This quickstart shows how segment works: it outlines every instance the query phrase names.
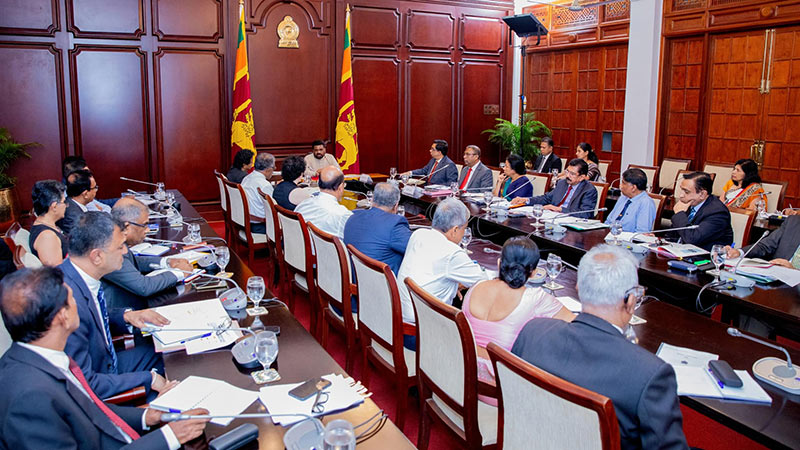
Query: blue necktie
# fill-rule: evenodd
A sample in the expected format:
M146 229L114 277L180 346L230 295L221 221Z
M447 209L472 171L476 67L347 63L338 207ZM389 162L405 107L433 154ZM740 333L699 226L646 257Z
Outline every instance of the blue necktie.
M617 220L621 220L623 217L626 211L632 202L632 200L630 199L628 199L623 208L616 219Z
M690 210L688 217L689 224L690 223L692 223L694 216L695 218L696 211L695 207L692 207Z
M117 366L118 362L116 353L113 344L109 324L109 320L103 288L101 286L98 292L97 297L98 302L102 315L101 320L102 318L107 344L107 349L112 356L113 372L117 374Z

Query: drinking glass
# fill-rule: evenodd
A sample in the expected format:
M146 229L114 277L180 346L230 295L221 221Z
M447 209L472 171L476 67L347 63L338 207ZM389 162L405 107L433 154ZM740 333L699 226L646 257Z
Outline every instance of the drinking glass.
M183 219L180 213L174 208L168 208L166 212L168 222L171 227L180 225L182 223Z
M459 191L458 184L455 182L451 182L450 187L451 193L452 191L452 196L456 196L457 195Z
M619 236L622 232L623 231L621 222L618 220L614 220L611 225L611 234L613 235L614 239L614 245L621 245L620 241L619 240Z
M404 185L407 184L408 184L409 178L409 174L405 173L404 172L401 176L401 180Z
M356 446L356 439L353 427L348 421L339 419L329 422L326 426L324 432L324 450L355 450Z
M759 219L763 219L767 218L765 201L760 197L755 200L755 205L757 212L757 218Z
M395 167L391 167L389 171L390 179L395 179L397 175L397 170Z
M551 188L555 187L555 186L557 182L557 178L559 174L559 171L556 169L552 169L551 172Z
M563 287L555 282L555 279L559 276L562 270L563 266L561 258L553 253L550 253L546 261L546 269L548 281L544 286L546 288L552 291L554 291Z
M260 307L260 302L265 293L265 286L264 279L260 276L253 276L247 279L247 294L254 304L254 308L249 309L248 313L257 316L250 328L259 328L263 327L263 323L260 320L260 315L265 314L266 312L265 308Z
M175 194L172 192L167 192L166 195L165 199L166 203L168 206L172 206L175 202Z
M201 242L200 225L199 223L193 222L187 224L188 239L190 243L197 244Z
M484 201L486 204L487 209L489 208L494 197L493 198L493 193L490 191L484 191L483 195L484 199Z
M166 194L164 188L164 183L160 182L159 182L157 183L156 184L156 190L154 195L155 195L156 200L160 201L164 201L166 198Z
M726 253L723 245L713 245L711 251L711 258L712 262L715 266L715 280L716 282L720 281L720 267L724 264Z
M534 225L535 225L535 229L539 230L540 224L540 220L543 214L543 205L539 204L536 204L532 206L532 213L536 221Z
M374 192L372 191L367 191L366 194L366 198L368 202L368 207L372 208L372 203L374 195Z
M216 263L219 268L220 272L224 272L226 267L230 260L230 252L228 247L224 246L215 247L213 251L216 261Z
M461 247L466 250L469 244L471 243L473 236L470 228L466 228L464 232L464 235L460 243Z
M256 382L260 384L267 383L279 379L278 372L274 369L268 368L277 358L279 351L279 347L277 337L273 331L263 331L255 335L256 342L255 347L256 357L263 367L263 371L254 372L252 375Z
M405 209L403 205L398 205L397 210L397 215L402 216L400 217L405 217Z

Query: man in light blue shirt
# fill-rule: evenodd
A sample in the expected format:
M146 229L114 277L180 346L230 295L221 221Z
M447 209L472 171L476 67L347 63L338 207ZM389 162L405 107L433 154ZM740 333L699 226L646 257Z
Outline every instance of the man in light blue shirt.
M647 232L653 229L656 212L655 204L646 191L648 181L645 173L641 169L631 168L623 172L620 185L622 195L605 221L608 225L616 221L620 221L624 232Z

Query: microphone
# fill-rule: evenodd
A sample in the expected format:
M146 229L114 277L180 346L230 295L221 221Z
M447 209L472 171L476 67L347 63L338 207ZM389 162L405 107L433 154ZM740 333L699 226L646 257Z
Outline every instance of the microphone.
M734 267L732 271L720 270L719 276L721 280L725 280L726 284L731 284L737 287L751 288L755 285L755 281L748 277L737 274L737 270L744 260L747 255L768 235L770 234L770 230L766 230L758 240L745 252L741 255L739 260Z
M204 272L191 272L178 269L170 269L173 270L177 270L185 274L225 281L231 283L236 287L223 292L220 298L224 308L227 310L239 310L247 306L247 297L245 293L233 279L208 274Z
M139 180L129 178L121 176L119 178L122 180L129 181L137 183L149 185L159 187L159 186L163 187L163 183L155 183Z
M555 220L560 218L567 217L579 214L592 212L596 214L598 212L608 210L604 207L602 208L597 208L589 210L577 211L572 212L568 213L562 213L557 215L550 219L542 220L545 225L545 231L550 231L554 233L566 233L566 228L562 226L555 223Z
M242 419L267 418L278 417L302 417L301 422L314 419L314 417L310 415L301 413L282 413L278 414L262 413L247 413L232 415L215 415L211 414L207 415L189 415L181 413L162 413L161 418L161 422L172 422L181 420L204 419L229 418Z
M626 245L632 252L637 253L645 253L649 250L648 247L634 243L634 240L637 236L647 234L645 233L657 234L669 232L673 231L697 229L700 226L695 224L683 227L677 227L665 229L648 231L649 232L637 232L632 235L629 241L629 245Z
M762 381L778 388L796 395L800 393L800 378L797 377L797 370L793 367L789 353L785 348L771 343L742 333L737 328L729 327L726 332L731 336L744 338L783 352L786 357L786 361L780 359L775 357L765 357L760 359L753 364L752 369L755 376Z
M437 173L442 170L448 167L450 167L450 164L447 164L443 166L438 168L434 171L425 176L422 177L422 179L429 179L433 174Z
M510 195L514 193L523 187L527 185L532 185L532 184L528 178L526 176L526 182L519 186L511 192L508 193L503 196L502 198L506 198Z

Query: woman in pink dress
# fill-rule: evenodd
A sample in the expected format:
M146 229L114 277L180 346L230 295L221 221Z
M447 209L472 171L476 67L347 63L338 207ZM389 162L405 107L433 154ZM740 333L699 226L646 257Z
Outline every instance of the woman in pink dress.
M499 261L499 278L480 282L474 285L464 297L462 309L471 325L477 346L478 364L478 375L481 380L494 382L494 375L486 348L487 342L494 342L506 349L510 350L520 331L527 322L536 317L545 317L571 321L575 316L568 310L553 296L540 287L528 288L525 284L537 267L540 257L537 245L528 238L520 236L508 239L503 246ZM496 405L495 399L480 397L483 402Z

